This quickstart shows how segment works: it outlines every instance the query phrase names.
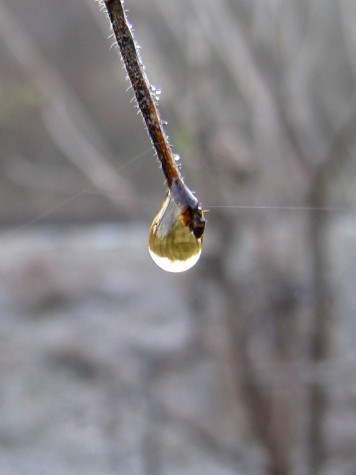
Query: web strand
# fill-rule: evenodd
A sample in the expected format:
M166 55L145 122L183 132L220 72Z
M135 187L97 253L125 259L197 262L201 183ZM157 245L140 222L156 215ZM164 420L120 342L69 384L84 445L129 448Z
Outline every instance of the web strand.
M208 210L215 209L225 209L248 210L259 210L263 211L267 210L282 211L310 211L330 213L353 212L351 209L337 207L316 207L300 206L266 205L207 205Z
M20 224L10 231L5 232L7 236L9 235L13 236L18 234L24 231L47 218L51 217L54 213L64 208L79 198L87 194L97 194L101 196L105 197L104 193L99 190L94 191L94 190L89 188L85 188L81 190L64 199L59 201L57 204L50 207L44 212L39 214L34 218L27 221L23 224ZM121 171L131 166L136 162L142 159L151 149L147 149L135 156L117 168L117 171ZM100 181L100 184L104 184L106 180L107 180L111 177L109 175ZM135 199L135 201L145 202L145 200Z

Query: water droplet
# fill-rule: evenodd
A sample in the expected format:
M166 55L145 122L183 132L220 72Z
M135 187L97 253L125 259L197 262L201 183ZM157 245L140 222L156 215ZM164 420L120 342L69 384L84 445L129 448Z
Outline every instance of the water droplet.
M150 89L153 96L156 101L159 101L161 93L161 89L151 84L150 85Z
M169 272L182 272L187 270L194 266L199 259L202 249L202 237L196 238L190 228L184 223L182 210L178 206L169 192L159 212L152 222L149 235L149 252L154 262L162 269Z
M174 154L173 156L175 161L177 162L180 161L180 156L178 154Z

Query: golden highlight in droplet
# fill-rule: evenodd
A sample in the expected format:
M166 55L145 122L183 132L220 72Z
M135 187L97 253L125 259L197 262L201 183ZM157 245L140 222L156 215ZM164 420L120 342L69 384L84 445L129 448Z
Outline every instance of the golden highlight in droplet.
M182 272L187 270L194 266L199 259L202 249L202 236L196 237L184 218L184 212L176 203L171 193L168 193L159 212L152 222L149 235L149 252L154 262L162 269L169 272Z

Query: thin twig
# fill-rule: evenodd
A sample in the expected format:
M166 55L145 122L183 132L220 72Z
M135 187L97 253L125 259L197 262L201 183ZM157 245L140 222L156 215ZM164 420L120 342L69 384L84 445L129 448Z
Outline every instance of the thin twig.
M138 105L145 121L146 125L161 164L167 183L170 188L174 179L182 179L180 172L175 162L172 150L168 142L168 138L164 131L163 126L153 95L153 88L149 83L140 57L137 49L129 23L128 23L122 1L116 0L107 0L105 1L109 16L122 57L137 100Z
M171 192L178 207L182 210L184 222L194 234L196 238L200 238L204 232L205 224L204 214L197 199L184 183L180 170L177 165L159 114L154 97L154 88L149 84L130 26L126 17L123 0L104 0L114 32L138 105L143 117L149 134L161 165L168 187Z

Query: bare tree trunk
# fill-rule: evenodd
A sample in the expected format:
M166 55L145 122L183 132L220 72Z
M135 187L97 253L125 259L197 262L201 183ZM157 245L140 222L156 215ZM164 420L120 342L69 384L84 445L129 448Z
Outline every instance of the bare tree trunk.
M318 376L318 366L330 356L330 348L333 318L332 293L327 273L328 267L328 250L327 239L329 215L321 210L327 209L327 201L328 187L334 176L336 162L340 168L342 163L348 159L347 147L354 139L354 133L356 125L356 117L353 112L349 118L340 129L332 142L326 157L315 171L311 184L311 190L308 202L310 208L309 225L312 294L314 298L314 320L312 328L310 344L310 357L313 374L309 395L309 427L308 440L310 471L313 475L318 473L325 462L327 455L323 428L327 411L328 399L327 390ZM312 210L320 210L316 212Z
M330 290L326 274L327 261L326 236L326 216L322 213L310 213L309 227L310 249L311 252L312 294L314 298L314 321L312 326L312 330L310 343L310 357L313 369L312 374L313 374L309 396L309 431L307 444L309 451L310 474L317 474L321 468L326 458L326 452L323 428L327 409L327 398L326 389L318 376L318 365L327 358L329 351L329 336L331 319L330 300ZM313 206L323 206L316 195L310 205Z

